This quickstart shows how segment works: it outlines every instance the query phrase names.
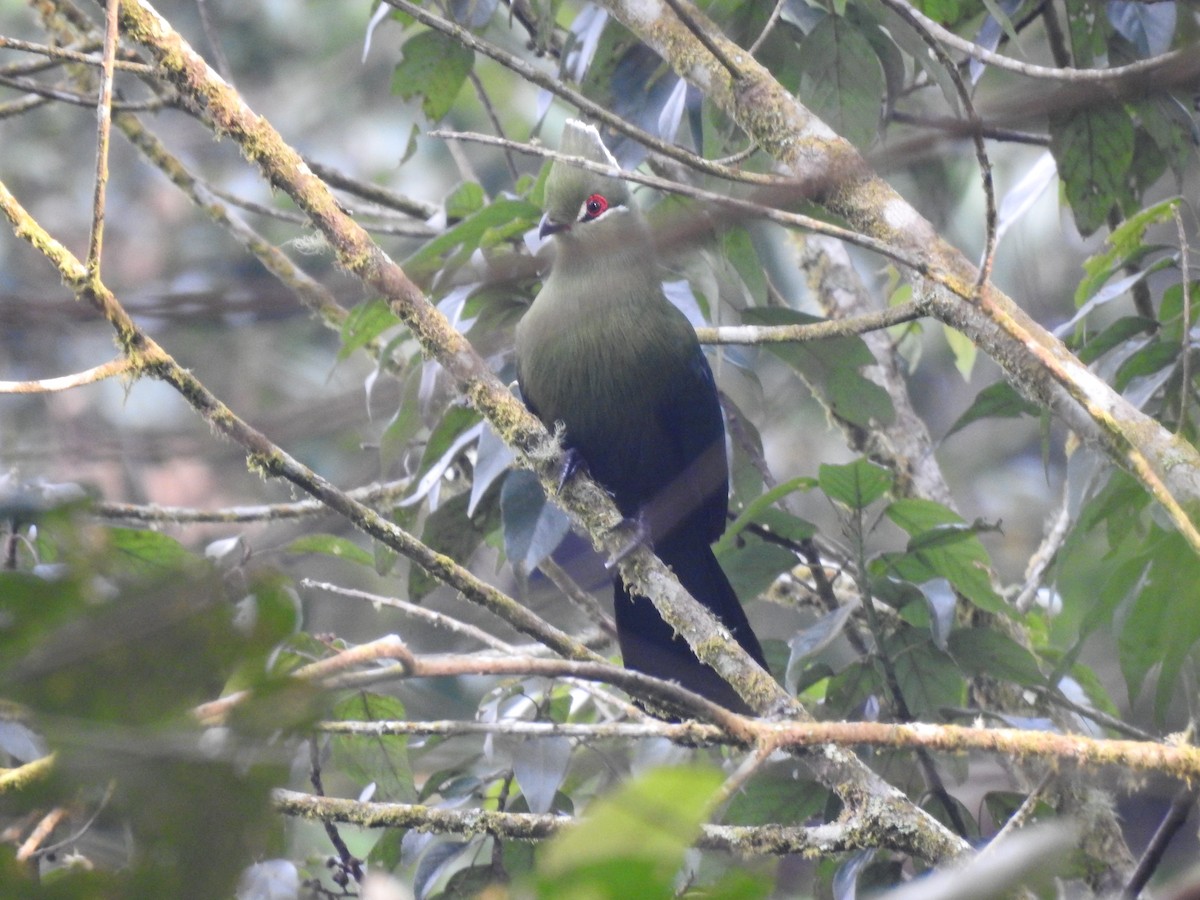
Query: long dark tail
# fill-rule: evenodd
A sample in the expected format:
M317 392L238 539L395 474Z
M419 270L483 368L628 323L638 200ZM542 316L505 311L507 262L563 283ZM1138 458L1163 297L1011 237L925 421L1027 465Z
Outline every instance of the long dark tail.
M700 661L686 644L660 616L647 598L630 594L619 577L614 583L615 615L618 638L625 667L675 682L738 713L751 712L739 696L715 671ZM732 634L745 651L766 669L763 652L734 591L707 542L684 533L673 535L655 544L655 552L673 571L690 594L713 613Z

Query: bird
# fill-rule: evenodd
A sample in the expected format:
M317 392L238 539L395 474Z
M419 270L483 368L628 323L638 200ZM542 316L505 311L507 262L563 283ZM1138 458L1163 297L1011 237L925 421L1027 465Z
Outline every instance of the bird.
M559 428L567 459L564 478L584 466L687 591L719 620L743 648L765 670L765 658L743 608L710 545L726 530L729 479L724 421L713 373L688 318L666 298L657 269L651 233L625 181L555 160L546 179L540 236L554 238L555 256L535 298L517 325L515 351L518 388L527 407L552 431ZM751 710L727 682L699 659L646 598L630 591L619 576L614 578L614 617L624 667L675 682L735 712ZM594 126L571 118L565 125L559 151L619 169Z

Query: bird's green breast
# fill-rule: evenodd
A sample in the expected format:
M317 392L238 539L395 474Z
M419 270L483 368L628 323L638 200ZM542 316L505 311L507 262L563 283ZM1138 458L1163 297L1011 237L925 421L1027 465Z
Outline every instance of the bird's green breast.
M597 466L610 471L614 491L627 470L655 463L645 458L648 447L663 442L661 412L687 378L698 345L690 322L665 299L657 282L631 269L617 267L616 274L590 280L563 276L560 268L549 278L517 329L517 362L522 393L549 428L562 421L568 442L581 451L598 478Z
M593 304L548 300L543 291L518 328L517 355L523 392L547 422L562 421L572 430L586 432L593 421L605 423L607 429L615 422L637 421L654 410L670 387L672 371L685 368L697 341L689 324L662 296L646 298L646 303L620 303L604 297Z

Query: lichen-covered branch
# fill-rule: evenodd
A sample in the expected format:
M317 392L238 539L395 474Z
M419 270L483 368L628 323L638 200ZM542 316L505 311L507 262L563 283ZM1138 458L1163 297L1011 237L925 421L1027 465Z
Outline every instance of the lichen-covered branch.
M369 802L319 796L288 790L278 790L273 794L275 807L282 814L301 818L350 824L365 828L407 828L419 831L475 837L493 836L505 840L538 841L550 838L575 822L572 817L550 814L512 813L477 809L453 810L418 804ZM846 823L809 827L705 825L696 846L705 849L719 849L745 856L830 853L879 846L862 842L865 832L857 831Z

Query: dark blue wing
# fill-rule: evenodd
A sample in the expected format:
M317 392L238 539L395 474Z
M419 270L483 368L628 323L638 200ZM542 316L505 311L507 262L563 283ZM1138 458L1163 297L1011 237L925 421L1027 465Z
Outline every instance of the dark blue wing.
M671 439L680 460L681 476L694 502L694 511L689 514L689 529L711 544L724 532L728 507L728 468L726 452L724 419L713 374L702 349L697 345L689 360L685 376L677 381L678 386L661 409L660 414L664 429Z

